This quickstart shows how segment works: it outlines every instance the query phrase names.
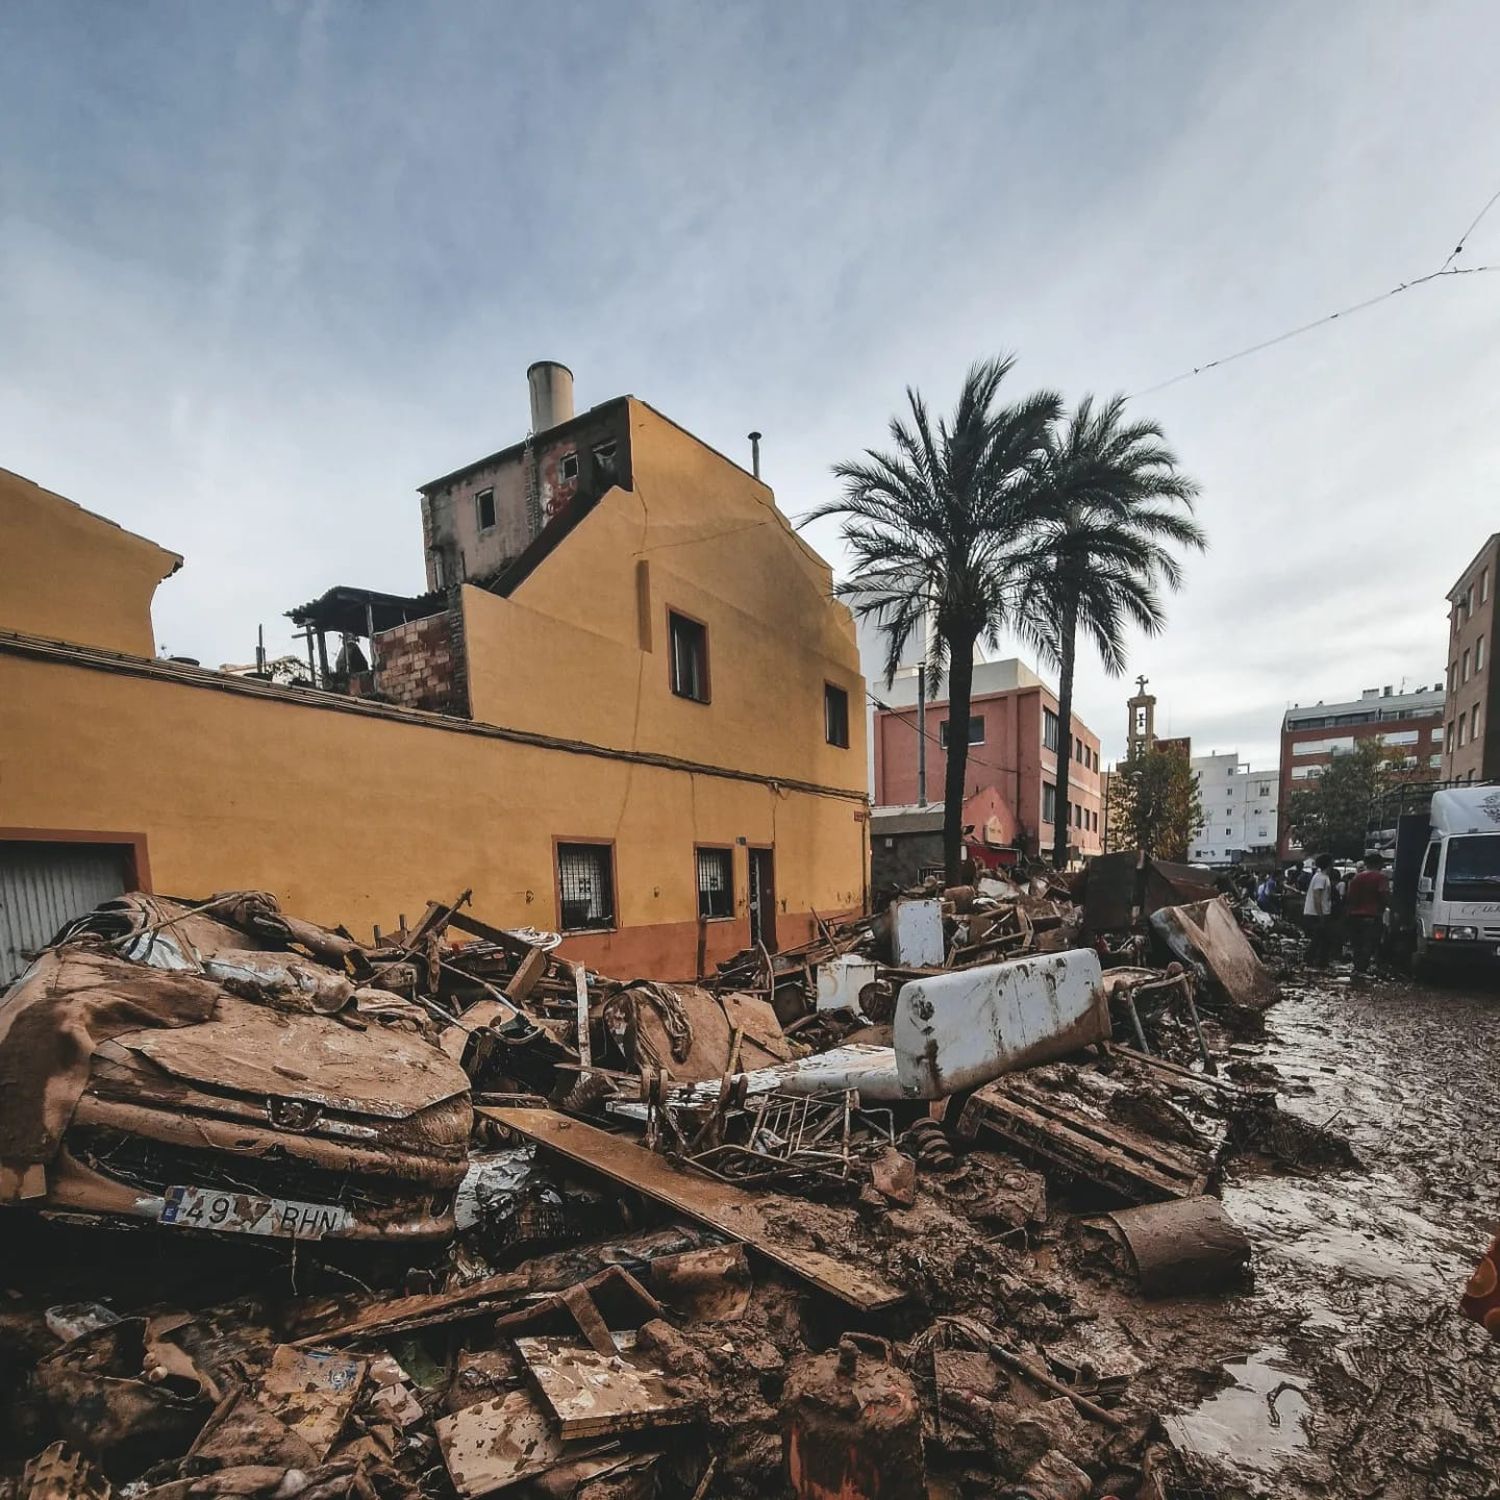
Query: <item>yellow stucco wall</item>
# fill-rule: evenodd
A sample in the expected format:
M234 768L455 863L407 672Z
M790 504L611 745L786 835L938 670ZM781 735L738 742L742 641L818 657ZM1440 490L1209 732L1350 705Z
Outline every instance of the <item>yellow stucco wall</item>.
M813 910L826 917L861 907L867 870L863 688L850 613L830 600L830 570L792 532L766 487L643 404L631 400L633 491L611 490L508 599L465 586L462 605L472 719L490 725L747 773L777 784L511 741L462 722L357 706L306 690L278 689L151 661L125 666L0 638L0 837L140 835L155 890L190 897L243 886L273 890L290 910L364 934L471 888L476 914L498 924L558 928L555 841L609 841L615 845L616 931L569 938L564 950L619 976L687 977L748 943L748 849L774 847L778 941L786 946L810 935ZM8 536L0 628L151 657L150 592L175 557L21 480L0 490ZM667 609L673 607L707 624L712 695L707 705L674 697L668 684ZM736 917L699 924L694 845L732 848ZM850 747L828 746L824 732L824 681L848 691ZM66 579L54 597L40 581L50 575Z
M831 570L792 531L768 488L643 403L629 401L634 491L611 490L508 599L467 586L462 592L471 708L476 719L860 791L866 788L864 688L853 624L846 606L831 601ZM667 610L688 614L707 626L711 701L705 704L675 696L669 688ZM849 696L849 747L829 746L824 735L824 682L842 687Z
M156 654L149 606L157 584L178 567L182 558L9 471L0 470L0 628L147 657Z
M746 851L735 840L775 845L782 942L807 935L802 913L852 910L863 900L864 825L856 802L523 745L404 720L303 704L292 691L231 692L200 684L210 675L159 666L151 679L16 656L0 640L0 697L7 731L0 738L0 823L52 830L145 832L154 889L188 897L241 886L272 890L291 911L362 934L472 887L475 914L496 923L557 927L553 838L614 840L620 932L573 940L565 949L610 972L689 977L696 938L695 842L735 845L735 893L744 918ZM744 946L744 923L710 924L709 961Z

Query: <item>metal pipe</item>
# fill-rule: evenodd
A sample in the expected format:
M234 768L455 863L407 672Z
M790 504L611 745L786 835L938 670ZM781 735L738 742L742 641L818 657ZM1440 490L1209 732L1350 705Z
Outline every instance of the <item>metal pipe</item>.
M926 704L927 700L926 677L926 663L918 665L918 714L917 718L918 738L918 765L917 800L919 806L927 806Z
M758 431L751 431L748 435L752 448L752 472L754 477L758 479L761 477L760 454L760 442L763 435Z

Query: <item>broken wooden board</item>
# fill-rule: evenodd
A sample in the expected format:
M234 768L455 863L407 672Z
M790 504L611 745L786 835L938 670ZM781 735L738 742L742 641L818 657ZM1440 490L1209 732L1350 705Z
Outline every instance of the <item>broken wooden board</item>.
M367 1370L367 1361L335 1353L307 1351L283 1344L276 1347L259 1392L262 1401L286 1427L306 1441L320 1463L325 1459L344 1426L358 1396Z
M685 1423L700 1414L702 1401L678 1390L646 1357L634 1353L634 1334L616 1335L614 1350L607 1355L570 1339L553 1337L519 1338L515 1342L529 1375L564 1440L608 1437L624 1432Z
M530 1391L516 1390L496 1399L477 1404L434 1422L434 1430L454 1488L466 1500L491 1495L515 1483L544 1474L564 1462L584 1457L598 1450L598 1443L565 1443Z
M976 1091L962 1110L957 1127L959 1135L972 1140L982 1133L999 1139L1008 1148L1045 1161L1116 1192L1129 1203L1145 1203L1199 1195L1206 1189L1211 1163L1204 1156L1069 1106L1062 1096L1044 1093L1017 1077L1004 1077Z
M510 1109L479 1106L475 1113L500 1123L517 1134L670 1207L679 1214L743 1242L775 1264L853 1306L873 1311L900 1303L906 1294L872 1273L824 1253L781 1242L765 1218L761 1206L770 1201L793 1202L768 1193L753 1194L733 1186L676 1170L663 1158L630 1139L547 1109Z

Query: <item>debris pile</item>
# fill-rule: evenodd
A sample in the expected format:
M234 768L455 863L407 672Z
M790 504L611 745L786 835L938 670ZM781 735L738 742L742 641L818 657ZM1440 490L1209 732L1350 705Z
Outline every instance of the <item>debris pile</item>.
M1250 1274L1250 1246L1214 1194L1231 1153L1340 1165L1335 1147L1284 1125L1272 1097L1219 1078L1223 1016L1266 1005L1275 993L1224 901L1202 898L1090 931L1086 913L1103 898L1048 874L910 894L795 951L743 954L702 985L605 978L563 957L556 935L491 927L453 900L370 944L287 916L267 893L235 892L192 904L138 894L108 903L61 933L0 1003L0 1199L9 1208L0 1469L13 1496L248 1497L583 1496L922 1495L929 1480L968 1494L1166 1496L1172 1459L1148 1362L1111 1344L1109 1302L1223 1291Z

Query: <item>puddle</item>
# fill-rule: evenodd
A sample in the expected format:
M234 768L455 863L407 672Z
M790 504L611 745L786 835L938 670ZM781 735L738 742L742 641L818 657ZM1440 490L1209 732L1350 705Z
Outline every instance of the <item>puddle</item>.
M1286 1368L1286 1350L1273 1346L1224 1366L1235 1382L1187 1412L1168 1415L1162 1419L1169 1438L1179 1452L1195 1455L1212 1465L1263 1478L1273 1478L1308 1447L1307 1419L1311 1409L1300 1378Z

